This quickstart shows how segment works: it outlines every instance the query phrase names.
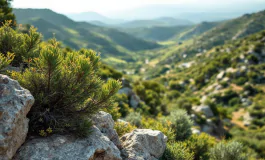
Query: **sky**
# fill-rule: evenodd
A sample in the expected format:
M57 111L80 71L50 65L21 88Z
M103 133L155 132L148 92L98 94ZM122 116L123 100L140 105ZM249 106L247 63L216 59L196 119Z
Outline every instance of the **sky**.
M15 8L48 8L54 11L61 13L76 13L92 11L104 14L114 12L126 10L135 8L151 4L173 4L203 6L212 6L224 5L233 3L237 4L244 3L265 2L265 0L13 0L12 5Z

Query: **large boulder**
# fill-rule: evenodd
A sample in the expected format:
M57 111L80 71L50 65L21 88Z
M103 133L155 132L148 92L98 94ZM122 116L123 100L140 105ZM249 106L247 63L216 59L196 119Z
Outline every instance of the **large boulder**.
M101 111L100 112L93 116L92 120L94 125L106 136L119 148L121 147L121 143L119 139L119 137L115 129L114 128L114 124L115 126L114 120L113 120L111 115L108 113Z
M13 160L56 160L114 160L121 160L120 153L119 149L105 136L101 132L98 128L94 127L92 129L93 133L86 138L77 138L73 136L69 135L54 135L50 137L42 138L35 138L27 141L19 150Z
M16 152L19 147L23 144L26 138L28 130L28 124L29 120L25 117L30 110L34 102L34 98L29 91L21 87L18 82L12 79L5 75L0 75L0 160L4 160L11 159Z
M167 137L161 132L159 131L148 129L136 129L130 133L126 134L122 137L121 138L122 144L122 148L121 152L123 159L128 160L156 160L160 158L163 154L166 148Z

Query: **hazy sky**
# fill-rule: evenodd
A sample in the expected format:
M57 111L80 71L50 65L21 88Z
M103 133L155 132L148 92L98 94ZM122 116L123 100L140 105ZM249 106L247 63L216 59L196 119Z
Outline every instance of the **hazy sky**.
M145 5L152 4L182 4L203 6L220 5L225 5L233 3L238 3L239 4L244 2L247 3L261 2L265 2L265 0L14 0L12 4L14 8L48 8L61 13L76 13L80 12L93 11L101 13L107 13L115 11L125 10L134 8Z

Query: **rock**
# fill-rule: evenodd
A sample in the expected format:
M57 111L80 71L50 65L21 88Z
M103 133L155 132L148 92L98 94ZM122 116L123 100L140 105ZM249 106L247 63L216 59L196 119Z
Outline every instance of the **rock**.
M120 94L125 94L128 96L126 97L130 97L133 93L132 89L127 87L123 87L125 88L121 88L118 92Z
M195 134L200 135L201 131L198 129L194 128L190 129L192 130L192 134Z
M50 137L40 138L35 138L27 141L19 150L13 160L73 160L121 160L120 153L119 149L105 136L101 133L99 129L93 126L92 130L93 132L86 138L77 138L73 136L69 135L54 135Z
M220 85L216 85L215 87L215 91L218 91L222 89L223 87Z
M208 96L204 95L200 100L201 103L205 103L208 98Z
M222 81L225 82L230 82L230 78L229 77L225 77L225 79L224 77Z
M10 65L7 66L7 67L2 70L10 71L14 71L19 72L23 69L20 69L23 67L14 67Z
M131 107L133 108L137 108L141 101L139 97L137 95L133 94L130 98L130 101L129 102Z
M126 94L127 96L128 98L129 96L129 105L133 108L137 108L141 101L141 99L133 92L131 88L125 87L121 89L117 92L120 94Z
M119 139L119 137L115 129L114 128L114 119L113 121L112 116L108 113L101 111L100 112L93 116L92 119L94 125L106 136L119 148L121 147L121 143Z
M30 110L34 102L34 98L29 91L21 87L18 82L9 78L8 76L0 74L0 159L3 160L11 159L16 152L19 147L23 144L27 135L28 129L28 124L29 120L25 117Z
M191 114L190 116L193 121L195 122L198 118L195 114Z
M203 125L202 126L202 132L209 133L207 134L212 134L213 132L213 127L206 124L205 124Z
M126 134L121 138L122 144L122 148L121 153L124 160L156 160L160 158L163 154L166 148L167 137L161 132L159 131L148 129L136 129L130 133Z
M221 80L224 76L225 75L225 71L221 71L217 76L217 80Z
M213 117L214 115L211 109L208 105L199 105L201 106L196 106L192 108L197 112L203 112L201 113L205 114L206 117L209 118Z
M213 123L211 119L207 119L206 122L206 124L202 125L201 129L203 133L204 132L210 134L211 134L215 133L213 132L216 131L218 127Z
M128 79L122 78L121 82L122 80L122 86L125 87L129 87L130 88L131 87L130 82Z
M249 126L250 125L252 120L253 120L253 116L252 118L249 112L246 112L243 116L244 121L243 122L244 126Z
M118 119L117 122L122 123L126 125L128 125L130 123L126 121L121 119Z

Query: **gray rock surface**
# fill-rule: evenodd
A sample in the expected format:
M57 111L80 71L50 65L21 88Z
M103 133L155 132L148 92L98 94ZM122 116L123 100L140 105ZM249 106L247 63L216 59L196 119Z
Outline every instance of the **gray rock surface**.
M101 111L100 112L93 116L92 120L94 125L106 136L119 148L121 147L121 143L119 139L119 137L115 129L114 128L114 124L115 126L114 120L113 120L111 115L108 113Z
M121 136L122 146L122 151L121 149L122 156L124 160L156 160L160 158L163 154L166 148L167 137L161 132L159 131L148 129L136 129L130 133L126 134L122 137Z
M221 71L217 76L217 78L216 76L217 80L221 80L224 76L225 75L225 71Z
M200 135L201 133L202 132L198 129L194 128L190 129L192 130L192 134L195 134Z
M23 144L27 135L28 129L28 124L29 120L25 117L30 110L34 102L34 98L29 91L21 87L18 82L12 79L5 75L0 75L0 160L4 160L11 159L16 152L19 147Z
M214 115L211 109L208 105L199 105L201 106L196 106L192 108L197 112L201 112L208 118L215 116Z
M137 108L141 101L139 97L138 96L134 94L134 96L133 94L130 98L130 102L129 100L130 106L132 106L133 108Z
M249 112L246 112L243 116L244 121L243 122L244 126L249 126L250 125L252 120L253 120L253 116L252 118Z
M133 108L137 108L141 101L141 98L140 100L139 96L136 95L131 88L125 87L121 89L117 92L120 94L124 94L127 95L128 99L129 97L129 105Z
M129 98L133 93L133 92L131 88L125 87L123 88L122 88L117 92L120 94L126 94Z
M105 136L101 133L99 129L93 126L92 130L92 134L86 138L78 138L68 135L69 136L58 135L54 135L50 137L42 138L35 138L26 142L19 150L13 160L121 160L120 153L119 149Z

